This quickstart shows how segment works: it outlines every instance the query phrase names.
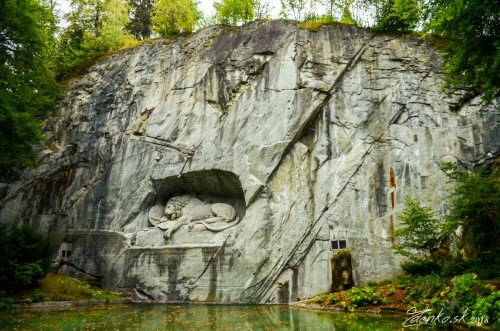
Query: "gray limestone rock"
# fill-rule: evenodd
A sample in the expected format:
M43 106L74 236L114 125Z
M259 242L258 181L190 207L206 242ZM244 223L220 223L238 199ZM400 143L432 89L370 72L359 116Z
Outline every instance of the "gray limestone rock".
M27 222L73 250L66 272L76 275L83 272L99 278L105 287L130 291L147 300L257 303L294 301L330 290L332 242L345 243L352 254L353 280L358 285L399 275L400 258L391 251L404 195L408 195L444 214L448 182L438 166L448 160L472 169L500 155L500 115L498 100L486 105L466 91L441 92L442 79L437 51L422 39L378 34L351 26L326 26L315 32L298 29L294 24L282 21L255 23L228 31L213 26L192 36L168 41L160 40L118 53L89 68L84 75L69 82L66 98L59 103L57 115L45 122L46 146L40 146L41 161L18 181L0 189L0 222L13 225ZM190 194L207 203L231 205L240 222L220 232L209 231L201 224L182 224L166 240L157 226L164 215L162 209L172 197Z

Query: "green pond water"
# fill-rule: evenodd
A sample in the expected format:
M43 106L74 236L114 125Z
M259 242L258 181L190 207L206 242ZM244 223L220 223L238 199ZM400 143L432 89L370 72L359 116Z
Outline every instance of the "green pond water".
M133 304L129 305L113 306L97 308L81 308L69 311L0 313L0 330L191 330L195 331L206 330L379 330L401 330L404 318L373 315L321 312L274 305L270 306L257 305L253 306L201 305L142 304Z

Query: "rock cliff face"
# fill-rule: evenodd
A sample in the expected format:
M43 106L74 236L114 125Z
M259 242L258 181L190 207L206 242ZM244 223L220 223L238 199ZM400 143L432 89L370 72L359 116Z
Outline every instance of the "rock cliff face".
M27 223L54 236L61 246L58 258L66 264L60 269L73 274L84 273L100 278L105 287L132 290L139 299L260 303L294 301L330 290L332 245L345 243L352 253L353 275L356 285L398 275L400 259L390 251L404 194L444 213L447 182L438 164L449 160L471 169L500 154L500 115L497 104L480 105L480 98L458 90L450 96L440 93L442 83L437 52L421 39L382 35L348 26L323 27L319 32L301 30L289 22L256 23L230 31L208 28L191 37L146 44L121 52L90 68L86 74L70 82L58 114L46 123L47 143L38 166L2 193L0 218L3 223ZM230 222L214 212L209 218L188 217L190 210L169 214L162 211L172 197L187 195L208 203L225 203L233 206L237 218L224 231L210 231L196 219L218 228Z

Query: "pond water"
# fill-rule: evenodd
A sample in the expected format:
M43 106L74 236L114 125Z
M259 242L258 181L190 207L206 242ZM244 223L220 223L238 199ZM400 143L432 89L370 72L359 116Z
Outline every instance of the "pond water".
M373 315L321 312L276 305L243 305L239 306L219 305L184 305L162 304L133 304L129 305L111 306L96 308L81 308L69 311L35 312L0 313L0 330L191 330L195 331L206 330L339 330L401 330L404 318Z

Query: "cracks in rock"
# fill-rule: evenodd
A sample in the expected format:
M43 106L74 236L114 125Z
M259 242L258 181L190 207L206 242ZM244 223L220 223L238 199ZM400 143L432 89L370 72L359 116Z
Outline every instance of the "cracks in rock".
M308 119L304 122L304 125L300 128L295 136L288 145L283 152L279 162L278 162L269 175L266 181L266 185L270 182L280 167L284 159L283 155L288 155L292 148L295 144L302 136L308 127L312 125L314 120L323 109L327 107L329 102L334 94L338 91L343 81L345 76L357 63L365 51L369 46L370 43L375 36L375 34L372 34L369 39L369 40L364 43L349 60L342 71L340 72L335 81L332 85L328 92L321 92L326 95L324 99L318 106L311 114ZM330 155L331 158L331 152Z
M327 93L325 98L311 114L302 127L298 131L291 141L284 150L279 161L275 166L267 178L265 187L267 186L283 163L286 155L288 155L293 147L307 129L318 115L320 111L326 107L334 94L339 90L345 76L357 63L375 36L373 33L368 40L363 44L349 60L345 67L339 74ZM279 276L282 271L282 267L272 269L277 271L273 275L265 278L266 286L260 286L254 293L254 302L261 302L266 292ZM291 260L295 253L303 243L321 218L324 212L324 210L316 221L309 226L309 230L304 235L293 248L285 265ZM306 252L310 249L313 241L311 241L308 246ZM321 230L320 226L316 234Z
M190 149L185 147L172 144L165 140L158 138L154 138L147 136L143 135L139 136L135 135L129 135L130 140L135 140L155 145L159 146L164 147L177 152L181 154L186 157L192 157L195 151L195 149Z
M370 154L375 145L380 142L389 129L400 117L406 109L406 105L401 105L400 109L392 116L387 123L385 130L377 137L372 141L370 145L360 158L360 161L337 193L326 205L317 218L310 224L309 229L297 242L291 251L287 254L288 258L286 263L273 269L276 270L273 275L265 278L267 286L262 286L254 292L255 301L260 303L263 299L265 294L268 290L276 281L282 271L282 266L290 264L296 253L306 242L310 237L315 238L321 230L325 213L329 210L331 206L335 204L341 195L362 166L366 156ZM314 113L315 115L328 104L331 98L338 90L347 72L356 65L363 53L369 45L374 36L372 35L369 40L359 49L336 79L327 96ZM414 95L422 83L429 75L432 70L431 66L422 78L412 94ZM284 157L282 157L268 178L266 185L271 180L283 161ZM294 139L282 155L287 155L298 139ZM310 239L303 252L308 252L315 241ZM302 254L293 266L298 266L305 257L306 254ZM314 228L318 228L312 237L311 234Z
M61 260L57 266L56 269L56 273L58 273L60 268L64 266L65 265L67 265L75 269L84 274L100 280L101 280L105 277L104 276L100 276L94 275L85 271L84 269L80 268L74 264L70 262L63 260Z
M64 206L59 209L59 213L69 214L69 211L77 205L81 201L85 198L90 188L92 188L96 182L100 180L105 172L106 169L103 164L98 164L95 175L85 183L81 189L77 191L69 198Z

